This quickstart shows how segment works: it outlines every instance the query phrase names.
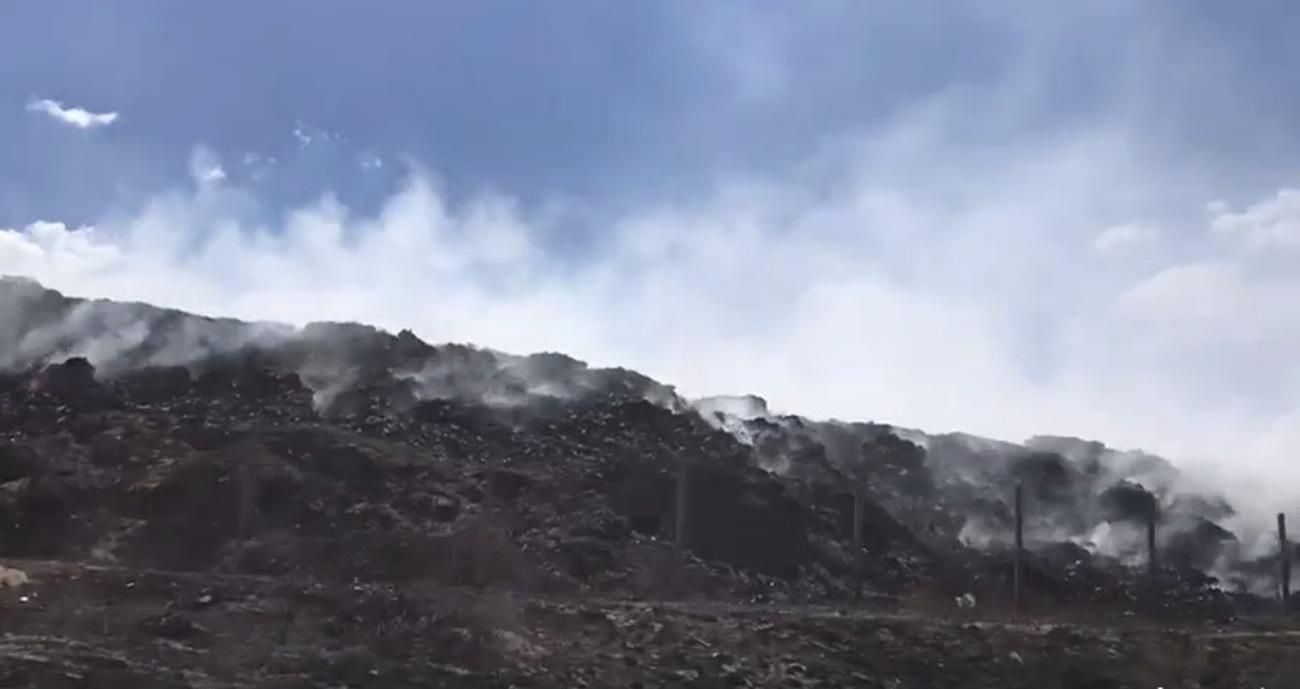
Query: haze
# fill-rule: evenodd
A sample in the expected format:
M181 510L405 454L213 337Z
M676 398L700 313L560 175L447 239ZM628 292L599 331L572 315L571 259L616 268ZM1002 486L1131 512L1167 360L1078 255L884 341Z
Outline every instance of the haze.
M0 271L30 277L73 295L138 300L214 315L287 321L352 320L515 352L560 350L599 365L632 367L693 395L760 393L778 410L1020 440L1034 434L1076 435L1161 453L1247 491L1261 510L1300 507L1293 457L1300 453L1300 203L1297 65L1300 10L1289 3L1097 2L1068 7L1023 1L929 2L387 3L378 7L300 2L195 4L140 0L109 4L21 1L0 7Z

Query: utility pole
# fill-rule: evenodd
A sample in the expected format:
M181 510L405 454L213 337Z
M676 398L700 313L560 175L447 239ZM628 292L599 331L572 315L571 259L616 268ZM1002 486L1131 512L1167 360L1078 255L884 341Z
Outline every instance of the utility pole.
M1014 497L1015 541L1013 567L1013 598L1015 607L1018 611L1022 606L1022 576L1023 542L1023 506L1022 487L1019 483L1015 486Z
M250 466L248 457L241 457L234 471L237 497L236 534L239 539L248 539L251 528L256 499L257 484Z
M674 543L674 588L680 591L682 587L684 578L686 538L687 519L688 465L685 452L678 455L675 500Z
M1278 513L1277 518L1280 553L1280 593L1283 607L1285 610L1289 602L1291 573L1291 549L1287 537L1285 517L1285 513Z
M863 566L862 550L863 536L864 496L864 487L858 482L854 487L853 494L852 554L853 560L853 581L855 598L860 599L862 594Z
M1156 524L1158 517L1158 509L1153 502L1152 507L1148 516L1147 531L1147 543L1148 565L1149 572L1154 574L1158 568L1156 545Z

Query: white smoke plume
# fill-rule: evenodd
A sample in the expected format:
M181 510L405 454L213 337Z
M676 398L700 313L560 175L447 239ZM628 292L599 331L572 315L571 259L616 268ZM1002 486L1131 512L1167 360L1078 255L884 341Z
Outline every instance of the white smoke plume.
M1292 355L1300 343L1300 320L1290 315L1300 289L1285 242L1269 253L1253 250L1262 240L1287 236L1291 191L1239 207L1216 205L1199 218L1176 206L1168 214L1185 218L1177 234L1193 238L1176 251L1164 249L1162 234L1147 234L1123 252L1089 250L1114 227L1147 220L1170 187L1189 188L1168 169L1134 157L1123 132L1104 128L1062 133L990 156L966 152L961 173L941 165L954 145L953 108L941 100L829 155L816 155L785 179L729 179L696 204L631 210L614 220L590 257L565 261L542 239L555 231L552 217L523 208L505 193L487 193L452 204L427 172L415 167L376 213L360 214L328 195L279 215L261 209L257 189L227 179L184 184L88 226L73 227L54 219L0 231L0 273L30 276L72 295L144 301L211 315L284 322L361 321L395 331L407 327L426 340L469 342L509 352L560 351L601 366L626 366L673 385L688 397L756 392L775 409L817 418L872 419L935 431L960 430L1013 440L1047 432L1103 439L1113 447L1143 448L1209 472L1248 502L1260 524L1274 510L1300 508L1300 481L1274 479L1300 450ZM100 347L126 347L141 331L125 322ZM1125 189L1124 201L1099 205L1117 186Z

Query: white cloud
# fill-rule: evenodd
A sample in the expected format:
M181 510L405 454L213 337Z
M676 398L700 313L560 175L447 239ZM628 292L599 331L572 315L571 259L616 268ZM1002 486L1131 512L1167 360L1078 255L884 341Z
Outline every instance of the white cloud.
M1227 204L1221 201L1212 202L1207 208L1212 229L1218 235L1242 242L1248 248L1260 250L1300 247L1300 189L1283 188L1273 198L1256 203L1239 212L1232 211Z
M1136 285L1121 296L1118 302L1120 306L1141 317L1163 319L1169 321L1196 321L1218 323L1229 317L1243 305L1243 289L1239 272L1234 265L1221 263L1173 265L1163 269Z
M300 147L304 148L318 141L324 141L345 142L346 140L343 136L301 121L296 121L291 131L294 137L298 142Z
M209 148L202 146L197 146L192 153L190 160L190 173L195 182L201 186L209 186L219 184L227 178L227 174L221 164L219 156Z
M245 152L241 158L244 165L250 167L274 166L278 161L274 156L270 156L254 152Z
M203 183L215 183L226 179L226 174L223 168L219 166L215 166L206 169L201 172L198 177L199 181Z
M254 152L245 152L241 157L242 171L249 179L255 182L264 181L273 171L278 163L277 157Z
M1093 247L1098 251L1106 253L1114 253L1140 247L1149 247L1155 244L1159 238L1159 230L1154 224L1141 222L1128 222L1110 226L1099 233L1092 240Z
M105 127L116 122L119 116L117 112L95 113L81 107L65 107L62 103L48 99L34 99L28 103L27 110L31 112L43 113L62 123L81 129L88 129Z
M0 229L0 274L39 275L57 281L80 281L102 269L120 264L122 258L117 247L98 236L93 228L69 228L62 223L41 221L31 224L21 231Z

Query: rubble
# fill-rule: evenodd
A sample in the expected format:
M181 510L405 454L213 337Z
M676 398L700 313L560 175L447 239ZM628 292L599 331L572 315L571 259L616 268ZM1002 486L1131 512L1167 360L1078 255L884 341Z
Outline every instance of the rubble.
M15 588L20 587L29 583L29 578L27 574L21 570L0 566L0 588Z
M116 304L112 320L78 312L96 334L128 313L155 327L140 346L98 363L76 356L67 336L45 355L17 346L0 360L16 362L0 374L0 555L34 576L21 584L27 601L0 596L0 683L95 682L94 686L1029 686L1068 667L1080 686L1133 686L1139 676L1174 684L1143 650L1163 649L1181 658L1191 634L1261 618L1269 602L1226 590L1205 573L1205 558L1232 542L1209 502L1162 505L1173 527L1161 545L1168 558L1153 572L1049 532L1131 522L1162 496L1104 471L1094 454L1075 460L1061 438L1033 451L999 449L962 468L942 443L880 425L819 423L768 415L760 399L745 402L753 417L736 424L717 403L708 419L662 385L630 371L595 369L558 353L519 357L344 324L318 324L298 332ZM1024 556L1025 610L1010 606L1011 557L997 542L970 548L957 537L976 515L989 530L1006 529L1006 503L981 485L1018 479L1043 516ZM24 287L20 298L41 307L23 322L47 330L84 303ZM1052 634L1010 624L972 627L968 620L1014 614L1069 621ZM1284 636L1265 636L1237 649L1226 673L1284 645ZM683 557L674 557L678 468L687 477ZM854 486L862 486L862 552L853 553ZM178 332L200 354L181 356Z

